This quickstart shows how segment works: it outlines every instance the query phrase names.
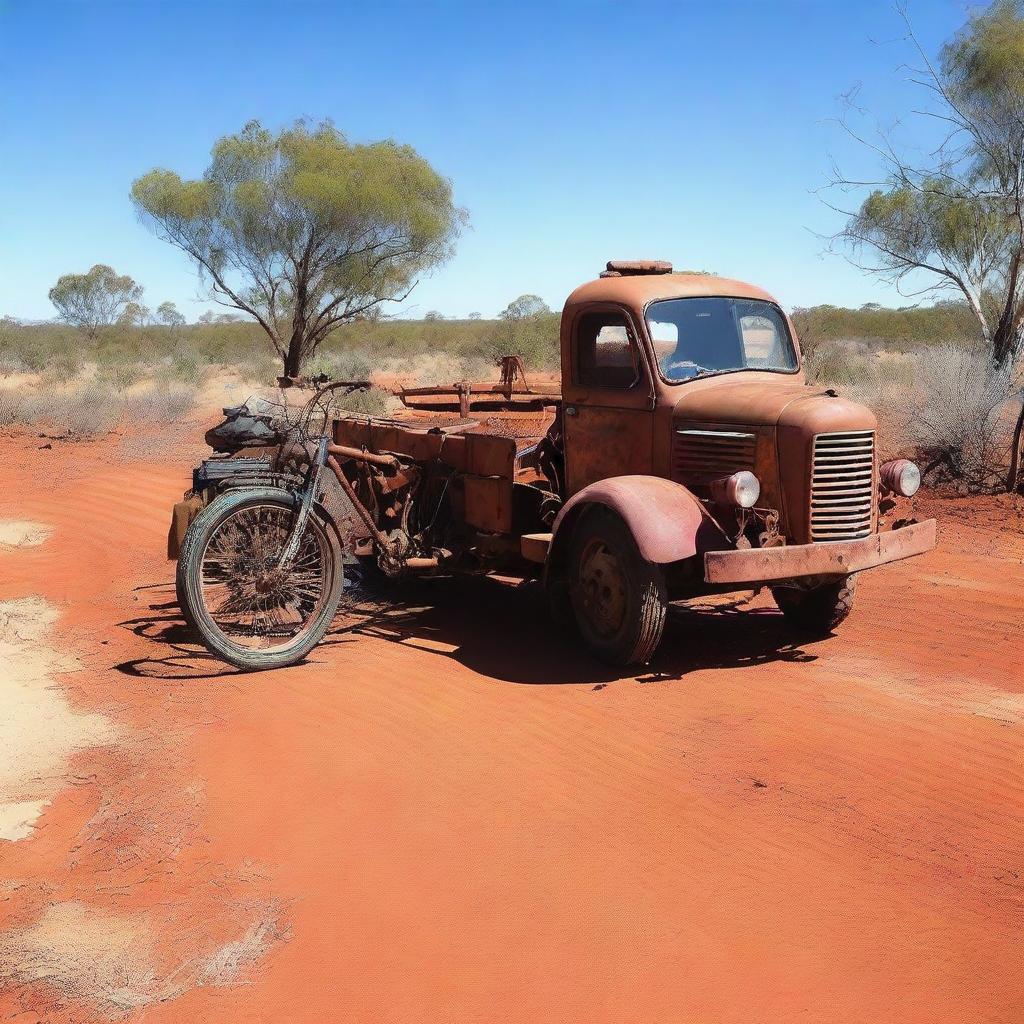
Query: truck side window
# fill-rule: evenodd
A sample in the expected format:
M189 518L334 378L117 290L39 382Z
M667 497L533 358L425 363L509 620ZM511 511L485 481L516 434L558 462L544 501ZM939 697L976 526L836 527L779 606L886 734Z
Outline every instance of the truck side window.
M638 352L625 317L613 311L586 313L578 320L576 330L576 382L581 385L607 388L628 389L634 386L640 379Z

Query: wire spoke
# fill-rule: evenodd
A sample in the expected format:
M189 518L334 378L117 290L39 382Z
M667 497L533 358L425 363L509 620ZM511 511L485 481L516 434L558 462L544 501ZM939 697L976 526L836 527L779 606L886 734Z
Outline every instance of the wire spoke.
M292 511L276 505L256 505L235 511L219 525L207 544L201 567L201 587L205 609L216 628L233 642L251 649L266 649L295 641L309 626L327 599L332 569L330 548L321 527L310 522L293 563L284 568L278 565L295 519Z

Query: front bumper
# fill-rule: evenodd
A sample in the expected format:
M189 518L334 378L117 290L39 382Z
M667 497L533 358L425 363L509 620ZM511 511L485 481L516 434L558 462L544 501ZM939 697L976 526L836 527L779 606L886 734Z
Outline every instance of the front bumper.
M704 557L706 582L716 584L739 583L769 583L806 577L827 576L839 577L927 552L936 546L936 521L932 519L856 540L777 547L707 552Z

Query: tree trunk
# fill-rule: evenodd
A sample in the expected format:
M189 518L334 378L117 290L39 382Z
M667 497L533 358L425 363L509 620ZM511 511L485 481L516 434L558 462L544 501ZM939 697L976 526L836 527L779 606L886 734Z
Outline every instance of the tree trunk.
M1022 399L1021 409L1017 419L1012 441L1010 466L1008 472L1006 488L1008 492L1012 493L1016 491L1019 483L1020 475L1021 443L1024 436L1024 395Z
M293 334L291 338L284 362L284 377L294 379L300 375L302 359L302 339L301 335Z
M1004 315L1000 320L992 336L991 342L993 359L1000 369L1015 358L1018 338L1018 331L1014 322L1013 317Z

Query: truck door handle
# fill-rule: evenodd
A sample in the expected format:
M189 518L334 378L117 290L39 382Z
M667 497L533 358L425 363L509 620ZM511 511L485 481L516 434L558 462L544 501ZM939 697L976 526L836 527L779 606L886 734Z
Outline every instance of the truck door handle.
M577 407L574 405L567 405L564 410L566 415L575 417L578 413Z

